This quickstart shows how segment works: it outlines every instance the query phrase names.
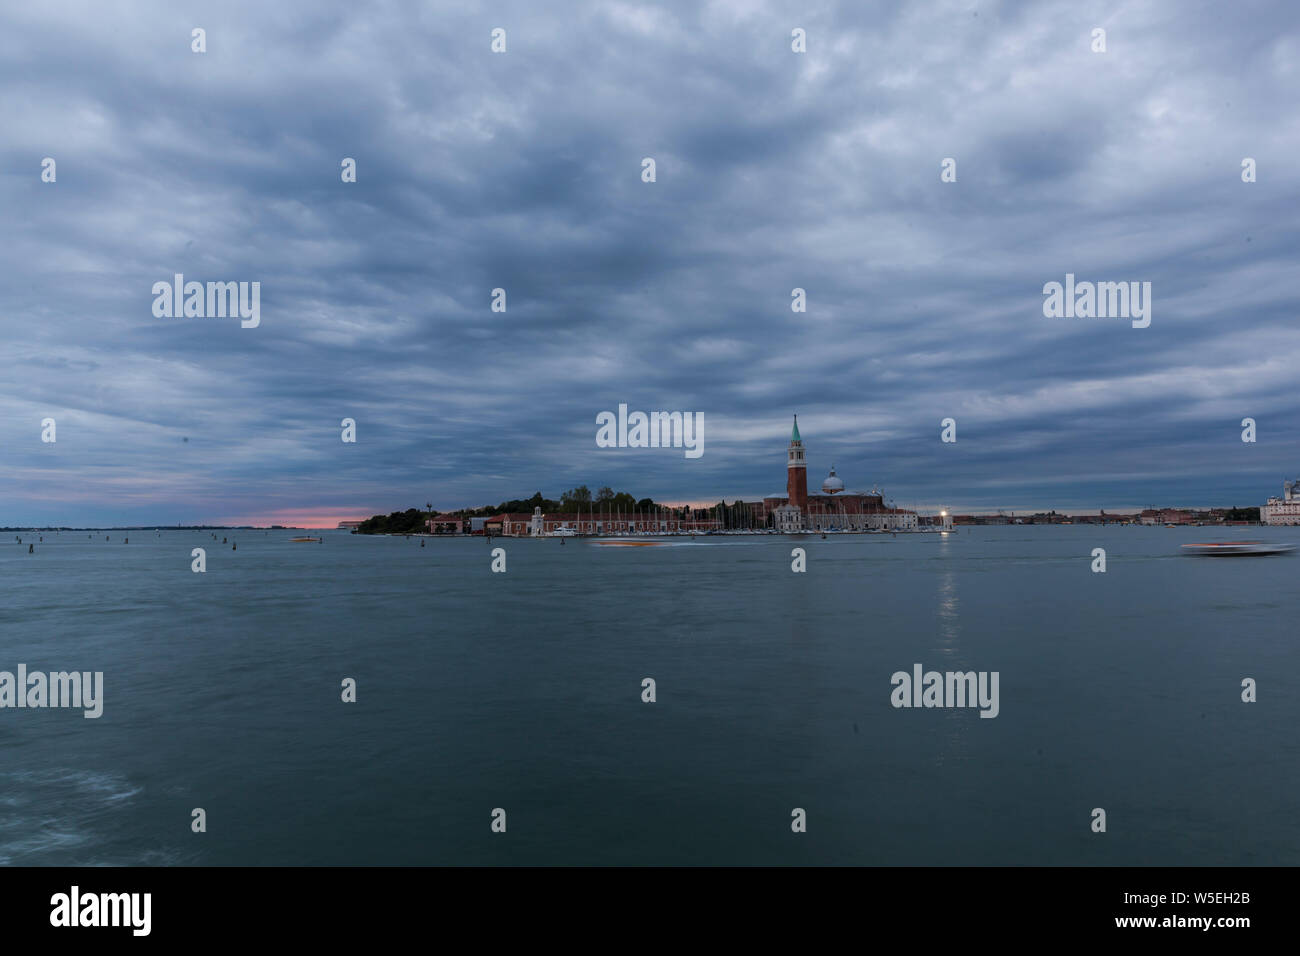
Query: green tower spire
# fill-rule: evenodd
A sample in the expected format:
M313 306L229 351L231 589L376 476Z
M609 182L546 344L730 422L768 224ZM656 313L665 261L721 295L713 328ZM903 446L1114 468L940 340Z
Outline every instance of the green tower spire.
M794 417L794 423L792 433L792 441L801 441L797 423L797 413Z

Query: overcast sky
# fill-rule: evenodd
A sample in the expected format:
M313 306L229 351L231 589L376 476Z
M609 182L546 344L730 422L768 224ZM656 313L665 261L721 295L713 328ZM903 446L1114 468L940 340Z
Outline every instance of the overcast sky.
M1300 5L1279 2L627 3L346 3L317 0L200 3L96 1L6 5L0 21L0 206L6 242L0 264L0 524L325 523L432 503L441 510L600 484L669 502L782 494L791 415L797 411L814 487L833 464L851 490L880 485L899 505L967 510L1260 504L1300 471L1300 107ZM261 325L242 329L238 319L154 317L152 286L178 273L188 280L261 282ZM596 415L619 407L704 413L704 451L596 447ZM1077 279L1152 283L1151 327L1109 318L1045 318L1043 285ZM1258 442L1241 442L1242 418L1257 420ZM342 158L356 159L357 183L341 182ZM957 443L939 440L945 417L957 420ZM957 160L957 182L940 182L944 158ZM490 311L492 289L506 289L507 311ZM345 417L357 421L356 444L340 441ZM1244 157L1257 161L1257 183L1242 183ZM193 28L205 29L207 53L191 52ZM791 311L793 288L806 289L807 312ZM56 442L41 442L42 419L56 419ZM792 52L792 29L806 30L807 53ZM642 182L643 158L655 158L657 182ZM43 158L56 160L56 182L41 182ZM506 30L506 53L490 50L495 27ZM1106 52L1092 52L1095 27L1106 29Z

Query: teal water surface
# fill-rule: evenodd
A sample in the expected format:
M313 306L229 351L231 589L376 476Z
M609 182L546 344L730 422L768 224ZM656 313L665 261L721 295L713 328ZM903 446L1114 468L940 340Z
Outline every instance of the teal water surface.
M384 538L324 532L324 544L290 543L291 532L227 531L238 551L199 531L42 533L0 543L0 669L103 671L104 716L90 721L75 710L0 709L0 864L1300 864L1299 682L1300 557L1196 558L1178 554L1182 542L1248 537L1297 541L1298 528L1011 527L965 528L954 534L670 539L663 547L616 548L587 541ZM890 675L919 663L928 669L999 672L1000 715L982 720L975 709L894 709ZM207 548L207 573L191 572L191 548ZM807 550L807 573L791 573L791 548ZM507 572L491 573L491 548L506 548ZM1107 549L1107 573L1091 572L1093 548ZM1258 681L1258 702L1242 702L1242 679ZM807 833L791 832L792 809L807 811ZM191 833L191 810L206 810L207 832ZM1107 833L1091 832L1092 810L1106 810ZM340 683L355 678L357 702L342 703ZM506 833L491 832L493 809L506 810ZM657 701L641 701L644 677L656 680Z

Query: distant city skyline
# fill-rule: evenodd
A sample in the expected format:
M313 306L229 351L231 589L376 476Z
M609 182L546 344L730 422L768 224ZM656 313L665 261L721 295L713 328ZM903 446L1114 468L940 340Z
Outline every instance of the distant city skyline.
M1268 17L1232 16L1210 0L1093 7L1068 1L934 6L832 2L807 9L764 3L599 4L568 17L519 1L470 10L240 0L192 9L144 0L124 19L113 6L29 7L6 14L0 191L10 238L0 276L8 332L0 370L0 523L12 525L278 524L320 527L409 507L477 507L588 483L682 504L762 498L784 487L783 441L796 411L808 445L810 485L835 467L850 488L880 487L900 505L923 511L1131 511L1152 506L1258 506L1300 472L1300 294L1297 290L1300 8L1273 4ZM705 452L597 446L597 415L618 407L693 410L705 420ZM1096 283L1098 316L1105 284L1139 283L1143 319L1047 316L1045 286ZM185 314L184 289L155 293L178 275L233 297ZM510 33L507 53L491 53L489 31L499 24ZM191 52L190 30L206 29L206 53ZM943 419L956 419L958 441L940 442ZM1257 422L1257 442L1241 442L1243 418ZM792 28L806 31L806 53L791 51ZM1096 26L1108 32L1106 52L1091 49ZM343 420L355 421L355 444L339 440ZM41 441L44 420L57 422L57 441Z
M433 511L441 512L492 507L504 501L529 498L539 490L544 497L558 500L563 489L586 484L594 495L598 488L608 485L616 492L628 492L638 499L651 498L663 505L708 508L720 502L755 501L783 492L774 478L767 492L725 493L711 497L683 498L664 497L638 485L618 486L605 481L576 478L553 489L554 482L519 482L521 490L490 499L449 502L445 496L424 495L424 501L395 500L370 507L332 509L328 510L296 507L208 515L202 507L187 507L182 501L167 507L168 520L151 520L148 508L135 512L143 518L113 522L85 522L63 520L13 521L12 515L0 514L0 526L20 527L33 526L93 527L192 525L196 524L336 528L339 522L423 507L432 497ZM1031 502L983 501L974 504L962 499L930 501L888 488L880 488L888 502L929 515L945 509L954 514L990 515L1002 512L1015 516L1055 511L1062 514L1135 513L1148 508L1183 508L1198 509L1260 506L1282 486L1280 478L1272 489L1262 489L1255 500L1228 501L1222 500L1197 501L1174 497L1165 492L1145 503L1111 504L1059 504L1041 500ZM818 489L832 466L819 473L814 448L809 448L809 484ZM836 471L849 491L868 491L875 484L856 481L836 464ZM778 461L771 471L784 479L783 461Z

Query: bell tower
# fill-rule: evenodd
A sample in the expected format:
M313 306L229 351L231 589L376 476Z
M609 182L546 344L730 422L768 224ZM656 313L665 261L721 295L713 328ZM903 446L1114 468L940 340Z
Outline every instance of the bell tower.
M801 440L797 424L797 415L795 415L792 435L787 454L787 467L788 475L787 492L788 504L799 507L805 514L807 509L807 490L805 450Z

